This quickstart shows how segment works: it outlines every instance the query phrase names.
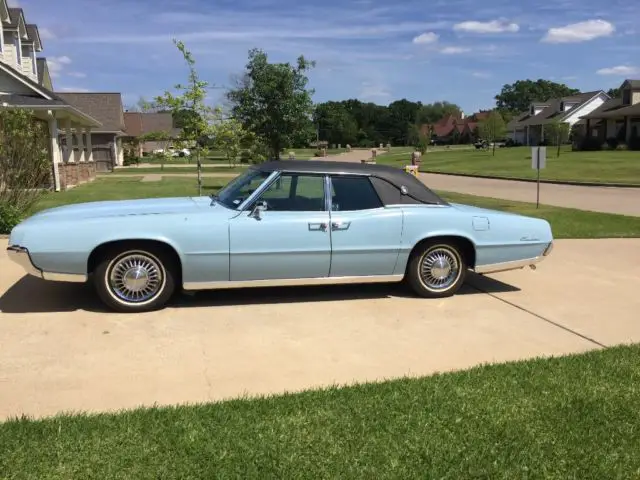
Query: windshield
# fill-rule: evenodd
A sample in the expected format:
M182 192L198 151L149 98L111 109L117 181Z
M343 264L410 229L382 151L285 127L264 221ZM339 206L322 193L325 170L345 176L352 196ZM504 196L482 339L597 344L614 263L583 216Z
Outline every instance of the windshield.
M252 169L247 172L237 177L224 187L214 199L228 208L236 209L270 176L271 172L263 172Z

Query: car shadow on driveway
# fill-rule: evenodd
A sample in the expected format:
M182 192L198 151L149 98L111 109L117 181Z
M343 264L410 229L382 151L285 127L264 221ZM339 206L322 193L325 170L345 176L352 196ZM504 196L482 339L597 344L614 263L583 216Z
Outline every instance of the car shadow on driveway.
M175 308L218 307L237 305L280 304L377 299L397 297L416 298L407 286L392 284L341 285L331 286L258 288L242 289L216 290L177 294L168 306ZM91 284L49 282L27 275L13 285L0 298L0 312L7 314L70 312L79 310L103 313L108 311L98 299ZM470 272L466 283L457 295L514 292L521 289L492 278Z

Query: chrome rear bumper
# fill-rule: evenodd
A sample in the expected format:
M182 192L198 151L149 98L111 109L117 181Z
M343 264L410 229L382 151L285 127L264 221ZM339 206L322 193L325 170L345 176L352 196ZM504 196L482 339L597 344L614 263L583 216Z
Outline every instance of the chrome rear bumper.
M553 249L553 242L550 242L541 255L533 258L519 260L501 263L477 266L474 270L477 273L483 274L490 273L495 273L513 270L521 269L528 267L535 269L536 265L545 259L550 254Z
M10 259L15 263L19 265L29 274L45 280L56 281L83 283L87 281L87 276L79 274L70 274L47 272L42 271L34 265L30 256L28 249L15 245L7 247L7 253Z

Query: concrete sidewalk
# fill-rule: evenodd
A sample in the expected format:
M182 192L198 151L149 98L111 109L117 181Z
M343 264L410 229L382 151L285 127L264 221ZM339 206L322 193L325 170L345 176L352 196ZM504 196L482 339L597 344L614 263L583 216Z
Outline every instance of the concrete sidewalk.
M164 311L137 315L106 314L89 286L48 283L27 276L5 256L6 240L0 242L0 419L16 415L49 416L64 410L104 411L147 405L219 400L235 396L278 393L345 383L371 381L466 368L486 362L497 362L586 351L620 343L640 342L640 296L636 293L640 280L640 240L606 240L558 241L553 253L536 271L524 270L484 277L472 275L460 295L444 300L417 299L401 286L345 286L326 288L266 289L202 292L193 297L182 297Z
M598 187L546 184L540 184L540 203L542 204L608 213L636 216L640 216L640 188ZM419 178L432 189L496 198L534 203L536 202L536 183L505 180L484 179L449 175L428 174L420 173Z

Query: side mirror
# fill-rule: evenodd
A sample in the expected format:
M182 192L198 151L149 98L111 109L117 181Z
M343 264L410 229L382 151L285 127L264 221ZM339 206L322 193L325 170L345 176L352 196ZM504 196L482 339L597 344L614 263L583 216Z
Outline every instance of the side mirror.
M254 204L254 205L249 215L251 217L256 219L257 220L261 220L262 216L262 212L266 211L268 207L267 208L267 203L264 201L259 201Z

